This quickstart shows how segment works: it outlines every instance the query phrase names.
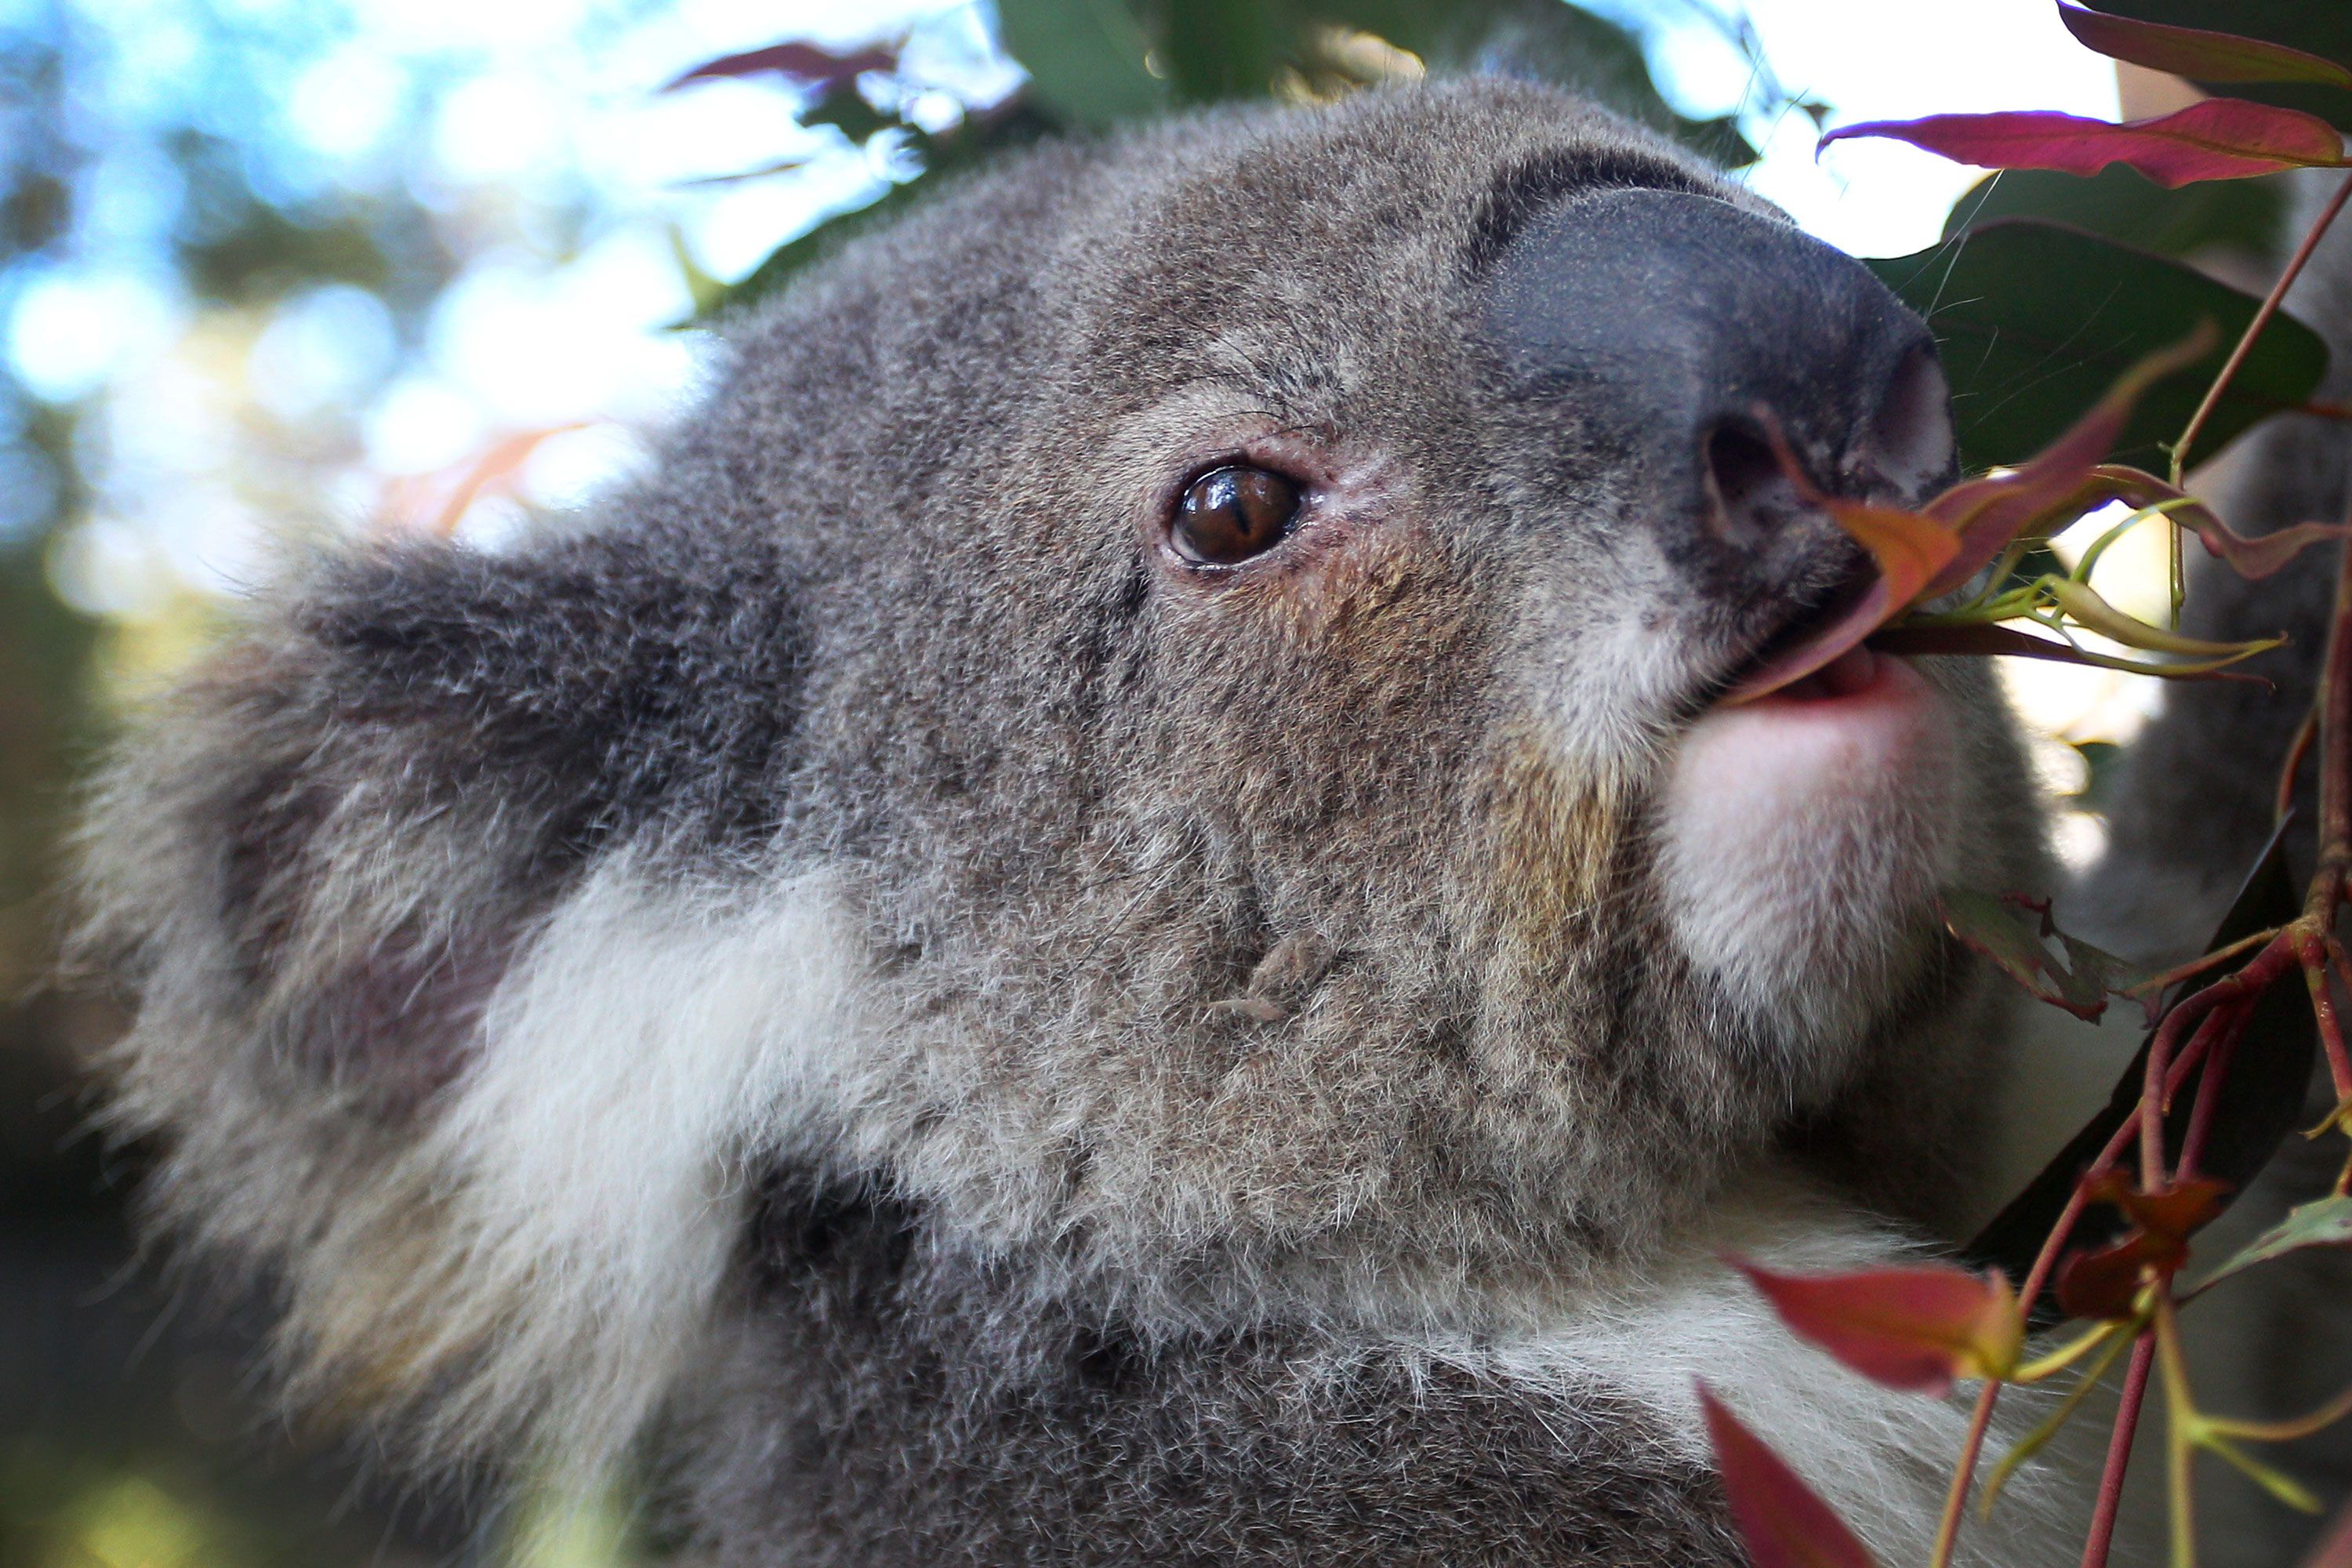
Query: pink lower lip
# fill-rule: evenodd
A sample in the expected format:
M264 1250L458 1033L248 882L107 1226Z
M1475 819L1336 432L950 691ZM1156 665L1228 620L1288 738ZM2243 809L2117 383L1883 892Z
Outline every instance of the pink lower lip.
M1758 707L1778 704L1817 704L1868 696L1895 678L1896 660L1857 645L1813 673L1754 700Z
M1686 809L1711 818L1729 810L1725 802L1745 802L1736 814L1751 826L1780 816L1794 824L1832 799L1906 788L1903 781L1942 771L1935 760L1948 749L1950 726L1933 689L1920 672L1903 658L1853 650L1803 679L1750 702L1717 707L1702 716L1685 737L1676 768L1677 790L1687 795Z

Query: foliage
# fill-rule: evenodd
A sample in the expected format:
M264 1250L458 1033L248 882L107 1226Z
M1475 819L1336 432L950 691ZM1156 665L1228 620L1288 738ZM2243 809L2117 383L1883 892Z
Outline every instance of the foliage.
M2287 1505L2315 1511L2318 1501L2246 1447L2306 1435L2352 1412L2352 1391L2297 1421L2267 1424L2215 1416L2197 1404L2181 1346L2179 1310L2202 1290L2178 1287L2195 1237L2268 1158L2305 1078L2305 1018L2315 1021L2341 1105L2317 1132L2352 1132L2352 1068L2335 1005L2352 967L2335 931L2352 891L2352 550L2336 587L2332 637L2310 722L2321 776L2316 872L2303 900L2261 930L2219 932L2207 959L2153 981L2120 975L2109 957L2042 924L2027 929L2008 913L2021 900L1954 892L1944 902L1956 931L2042 999L2089 1016L2112 991L2171 997L2110 1110L2062 1153L2038 1187L2064 1192L2013 1304L1997 1270L1977 1289L1947 1278L1902 1300L1853 1279L1794 1281L1750 1273L1790 1328L1890 1386L1933 1389L1957 1376L1983 1379L1970 1437L1953 1479L1933 1567L1950 1562L1980 1446L2002 1384L2036 1383L2087 1362L2066 1397L1994 1474L1986 1493L2082 1408L2084 1394L2128 1351L2130 1359L2084 1563L2105 1562L2142 1400L2154 1376L2166 1402L2165 1457L2174 1568L2194 1563L2192 1461L2200 1451L2223 1459ZM2022 468L2011 517L1960 506L1968 483L1911 512L1815 499L1880 561L1883 580L1916 588L1910 604L1956 587L1951 575L1990 566L1984 585L1959 605L1912 616L1913 627L1990 630L2022 616L2070 642L2078 626L2150 650L2190 656L2202 673L2255 648L2200 645L2118 616L2088 585L2098 545L2074 572L2012 587L2012 572L2058 514L2075 515L2100 486L2193 533L2250 577L2274 571L2303 546L2352 527L2309 523L2268 541L2246 542L2178 489L2189 458L2275 321L2276 304L2352 191L2347 176L2170 444L2169 479L2100 462L2140 387L2196 355L2183 350L2143 363L2091 414ZM2116 127L2044 113L1958 116L1845 127L1829 136L1890 135L1971 163L2087 174L2120 162L2166 187L2347 162L2336 129L2352 98L2352 73L2333 48L2344 9L2271 5L2245 23L2261 37L2244 39L2136 16L2063 10L2067 25L2085 45L2119 58L2214 81L2288 82L2335 120L2278 105L2215 97L2155 120ZM1814 1498L1734 1508L1756 1561L1852 1561L1852 1535ZM2307 1247L2352 1242L2350 1157L2330 1198L2306 1206L2213 1271L2207 1284ZM2088 1333L2041 1362L2005 1365L1984 1351L1994 1331L1953 1305L1972 1300L2021 1337L2053 1281L2058 1312L2094 1323ZM1761 1470L1753 1437L1717 1427L1726 1479ZM1853 1300L1875 1291L1871 1358L1851 1354ZM2103 1205L2117 1215L2105 1242L2085 1244L2084 1213ZM1807 657L1843 650L1874 627L1845 627ZM2352 1517L2323 1542L2317 1562L2340 1561ZM2015 1206L1995 1225L2014 1244ZM1874 625L1896 620L1906 604L1888 603ZM2227 1180L2208 1172L2217 1155L2228 1163ZM2029 1191L2028 1215L2048 1201Z
M835 52L796 40L706 65L672 85L759 70L789 79L809 95L803 123L837 125L855 139L887 137L918 171L867 208L843 216L780 248L733 288L715 292L698 314L705 317L761 299L814 259L903 207L921 175L953 173L1048 132L1090 133L1195 105L1256 98L1322 100L1398 75L1500 66L1556 80L1727 165L1748 163L1756 153L1731 120L1695 121L1670 107L1654 86L1638 39L1612 20L1558 0L1479 0L1441 5L1426 0L1003 0L997 8L1005 45L1030 77L1013 99L976 111L946 131L925 130L902 110L919 82L905 73L894 41ZM1820 110L1780 91L1757 58L1765 116L1790 108Z

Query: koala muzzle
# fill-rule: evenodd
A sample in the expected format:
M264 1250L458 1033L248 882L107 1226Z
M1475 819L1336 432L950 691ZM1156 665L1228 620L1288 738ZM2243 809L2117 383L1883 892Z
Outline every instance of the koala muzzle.
M1836 494L1914 500L1951 474L1956 458L1947 387L1927 328L1860 263L1789 226L1709 196L1664 190L1612 188L1569 196L1528 222L1503 247L1486 280L1484 321L1517 395L1558 415L1564 440L1609 470L1629 515L1654 525L1665 555L1701 585L1740 592L1812 589L1832 558L1851 559L1841 535L1787 481L1770 442L1774 426L1819 487Z

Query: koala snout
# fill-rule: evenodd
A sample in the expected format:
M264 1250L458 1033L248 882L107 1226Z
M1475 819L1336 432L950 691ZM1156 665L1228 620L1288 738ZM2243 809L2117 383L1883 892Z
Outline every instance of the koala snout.
M1770 442L1773 426L1818 485L1835 493L1915 500L1951 474L1956 454L1947 386L1927 327L1861 264L1790 226L1709 195L1649 189L1612 189L1570 196L1541 213L1506 242L1487 278L1484 321L1519 397L1559 408L1564 435L1617 474L1628 513L1654 529L1657 546L1679 575L1713 600L1750 603L1815 595L1853 567L1859 552L1788 482Z

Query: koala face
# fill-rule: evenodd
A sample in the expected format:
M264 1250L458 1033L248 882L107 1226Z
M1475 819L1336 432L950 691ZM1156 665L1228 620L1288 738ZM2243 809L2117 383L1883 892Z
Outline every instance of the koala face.
M1163 1324L1272 1315L1490 1323L1609 1259L1642 1257L1746 1164L1787 1157L1912 1213L1961 1173L1998 1037L1993 994L1932 921L1937 883L2031 884L2034 816L2004 715L1978 667L1858 654L1764 701L1721 704L1743 670L1866 585L1867 561L1780 476L1774 429L1825 488L1916 500L1953 468L1942 380L1925 329L1864 272L1683 155L1564 97L1475 82L1368 94L1333 109L1207 116L1101 147L1045 147L847 249L738 331L722 384L641 485L499 557L423 544L359 550L304 566L120 768L89 838L99 931L144 990L140 1026L120 1056L125 1121L171 1134L165 1201L211 1240L288 1270L304 1356L437 1389L463 1422L530 1406L624 1426L695 1357L779 1191L878 1191L946 1247Z
M1688 163L1549 97L1492 85L1373 98L1330 114L1211 122L947 201L889 262L837 271L754 331L689 484L768 497L810 603L801 803L857 887L859 920L900 944L884 991L908 1083L955 1064L945 1100L905 1106L874 1146L981 1228L1282 1257L1423 1249L1435 1272L1534 1268L1648 1233L1724 1170L1886 1076L1921 1085L1900 1140L1937 1148L1961 1112L1935 1022L1971 1018L1976 981L1934 934L1928 897L1964 867L2010 875L2032 834L2002 722L1977 672L1858 658L1807 689L1727 710L1715 699L1777 638L1844 602L1867 567L1852 543L1798 502L1769 455L1766 420L1847 493L1916 499L1953 466L1941 379L1925 330L1862 270ZM894 492L802 527L807 500L880 464ZM838 335L810 329L853 300L874 334L845 374ZM812 397L847 401L881 385L881 405L809 437Z

